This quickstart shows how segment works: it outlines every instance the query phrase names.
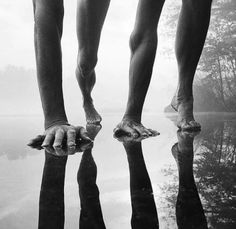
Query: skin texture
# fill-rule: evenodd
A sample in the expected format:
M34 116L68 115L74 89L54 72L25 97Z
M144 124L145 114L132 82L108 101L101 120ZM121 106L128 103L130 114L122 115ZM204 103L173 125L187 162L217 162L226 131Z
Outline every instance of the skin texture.
M134 29L131 35L130 40L131 56L129 76L129 93L126 111L122 120L117 126L114 131L115 133L120 130L133 134L136 132L141 135L147 131L141 123L141 118L144 100L150 83L157 45L157 26L164 2L164 0L139 0L135 24ZM172 106L178 113L178 127L183 130L189 130L200 129L200 125L194 120L193 111L193 97L192 88L193 80L196 69L204 44L209 25L211 6L212 0L182 0L182 6L178 23L175 49L179 72L179 81L175 96L172 101ZM135 125L132 124L135 121Z

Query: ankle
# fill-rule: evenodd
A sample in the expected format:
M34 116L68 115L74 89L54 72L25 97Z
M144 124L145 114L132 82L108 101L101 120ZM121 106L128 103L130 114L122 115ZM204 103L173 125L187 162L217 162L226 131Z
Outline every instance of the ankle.
M126 120L130 120L134 121L138 123L141 123L141 115L136 115L126 114L124 115L122 120L125 121Z

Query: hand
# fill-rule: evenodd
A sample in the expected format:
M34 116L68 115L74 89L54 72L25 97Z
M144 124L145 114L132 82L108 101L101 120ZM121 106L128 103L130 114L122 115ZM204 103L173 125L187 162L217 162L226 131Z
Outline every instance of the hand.
M62 146L62 145L66 145L70 148L72 148L76 146L76 142L79 140L90 142L92 142L92 141L89 137L87 131L82 127L75 127L71 125L54 125L46 130L43 135L39 135L35 138L30 141L28 145L38 149L50 146L53 146L54 149L63 147Z

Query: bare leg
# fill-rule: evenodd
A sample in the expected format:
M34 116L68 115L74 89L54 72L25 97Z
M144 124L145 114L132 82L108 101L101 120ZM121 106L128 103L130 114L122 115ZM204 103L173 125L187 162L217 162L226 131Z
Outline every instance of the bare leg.
M97 61L97 52L98 50L101 32L108 8L109 6L110 0L99 0L101 1L93 0L78 0L77 15L77 32L79 48L77 64L76 72L76 76L82 93L83 99L83 106L85 111L86 119L87 123L97 123L101 122L101 117L98 113L94 107L93 102L91 95L92 90L96 81L95 68Z
M195 73L197 66L204 44L209 24L211 8L211 4L212 0L201 0L197 1L193 0L182 0L183 3L179 18L176 39L176 56L178 65L179 75L179 81L177 91L175 96L172 101L172 107L177 110L179 114L177 124L179 128L184 130L191 129L200 129L200 125L194 120L193 111L193 97L192 86Z
M157 43L157 26L164 2L164 0L139 0L139 1L134 29L130 39L131 57L130 67L129 74L129 92L128 101L125 114L121 123L117 127L114 131L116 132L122 130L134 136L137 135L153 135L152 131L145 128L141 123L141 118L143 106L146 95L149 85L152 73L153 65L156 53Z

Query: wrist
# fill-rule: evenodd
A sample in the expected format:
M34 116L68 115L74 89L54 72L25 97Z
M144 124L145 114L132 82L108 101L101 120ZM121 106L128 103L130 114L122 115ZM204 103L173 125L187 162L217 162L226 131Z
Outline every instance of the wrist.
M49 121L50 120L45 120L44 126L46 131L46 129L48 129L53 126L58 125L70 125L68 122L67 118L62 118L64 119L60 118L56 118L58 119L54 119Z

